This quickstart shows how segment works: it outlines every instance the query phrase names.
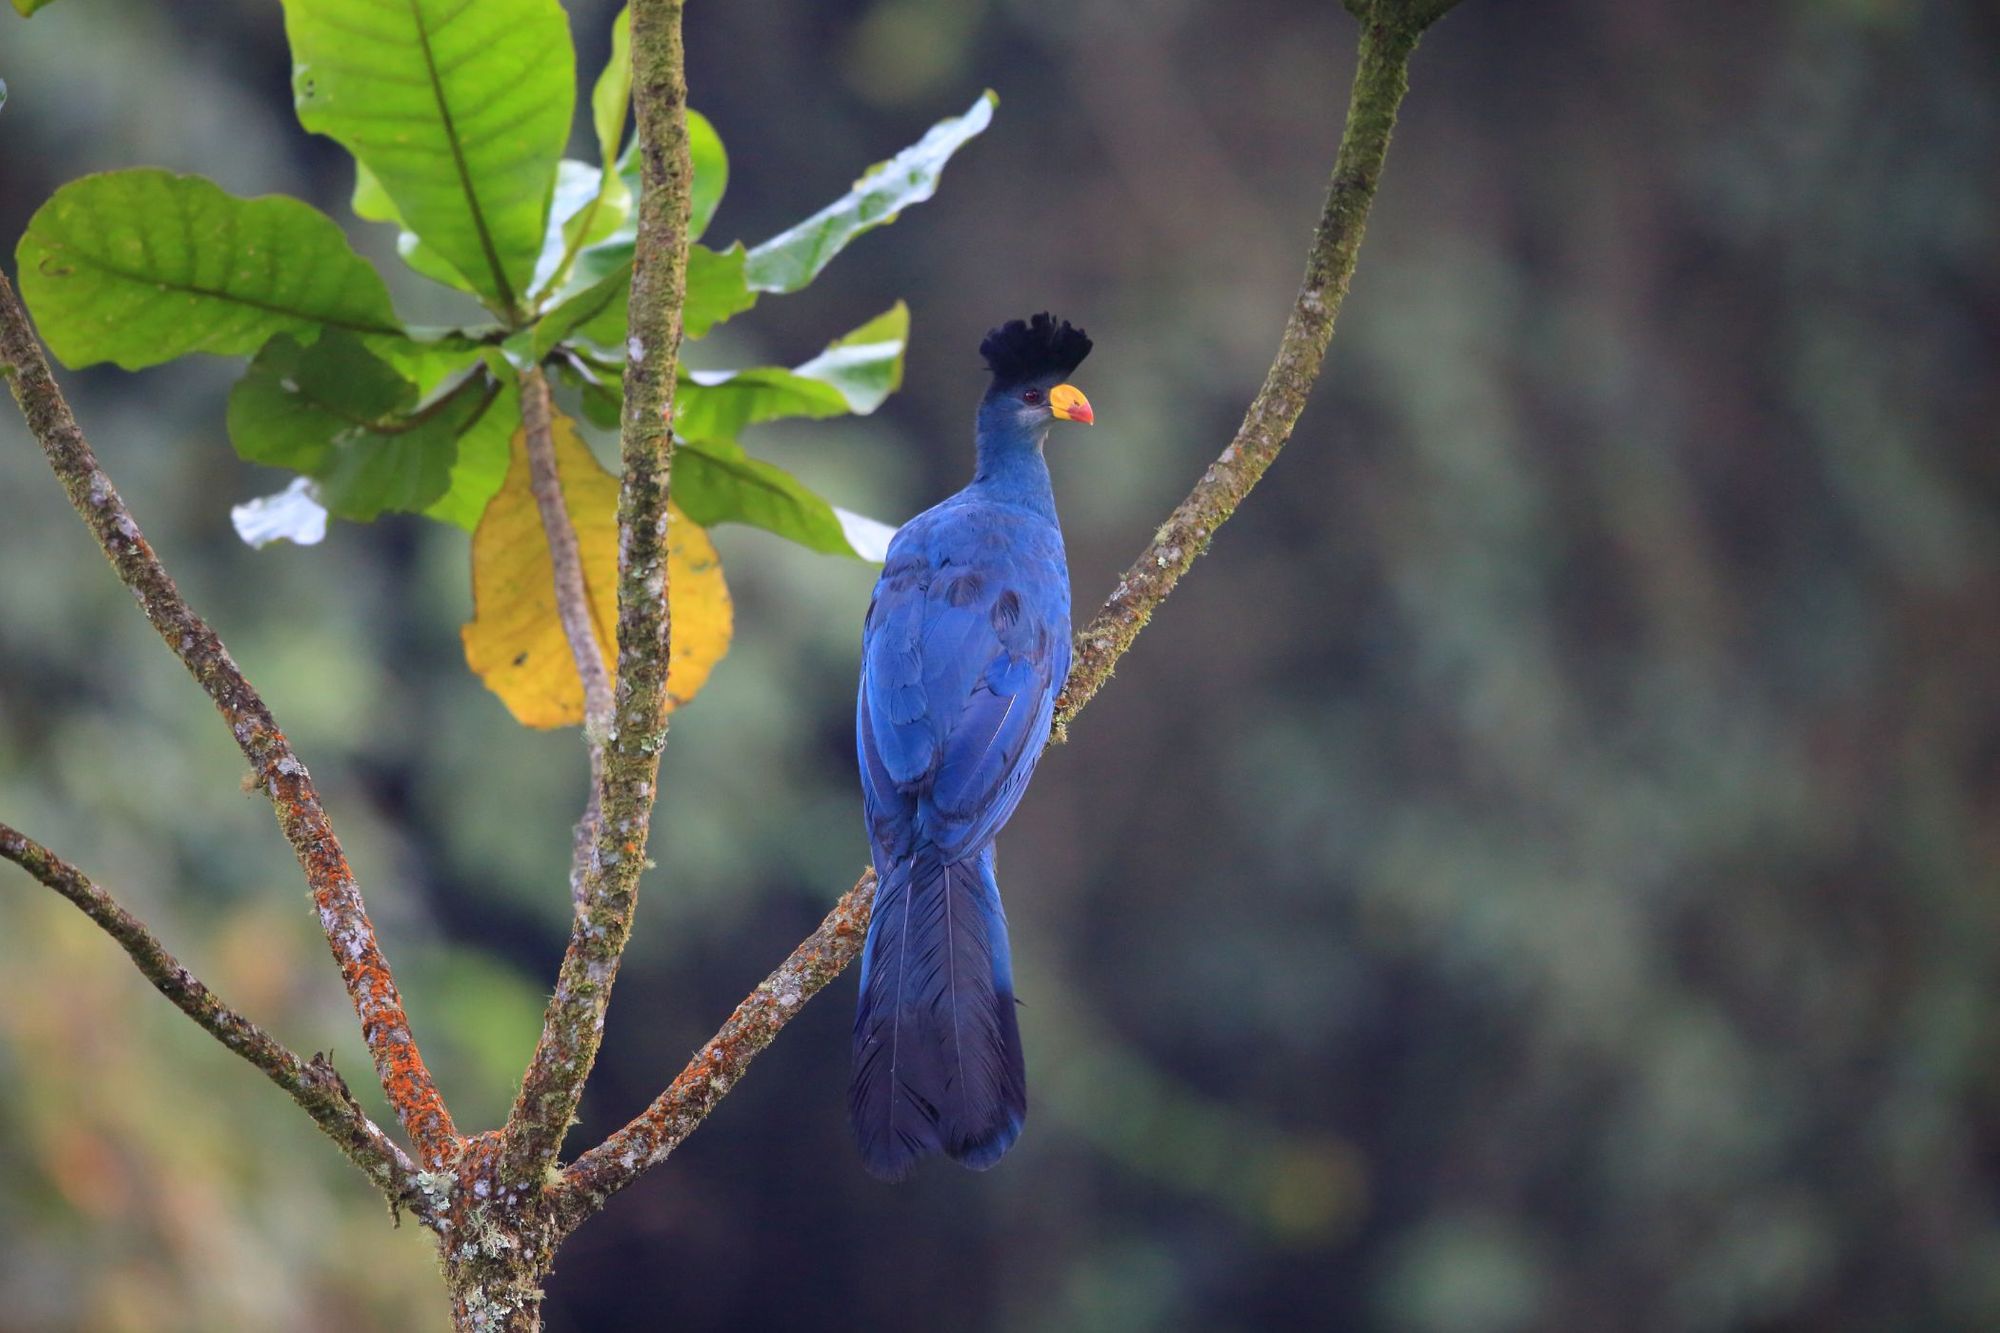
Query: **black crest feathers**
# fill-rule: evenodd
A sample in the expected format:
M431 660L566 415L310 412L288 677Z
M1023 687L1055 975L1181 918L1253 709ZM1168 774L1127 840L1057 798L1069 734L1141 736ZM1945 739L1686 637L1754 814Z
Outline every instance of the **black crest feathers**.
M1066 378L1091 351L1092 343L1082 330L1045 312L1035 315L1030 321L1014 320L988 332L979 349L997 385L1009 386L1047 377Z

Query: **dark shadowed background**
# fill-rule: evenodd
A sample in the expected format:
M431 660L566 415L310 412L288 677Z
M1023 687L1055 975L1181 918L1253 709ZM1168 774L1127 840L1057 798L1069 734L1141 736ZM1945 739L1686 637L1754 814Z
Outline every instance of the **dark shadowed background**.
M1287 453L1042 773L1002 844L1034 1099L1023 1143L988 1176L935 1168L894 1189L861 1174L842 1122L852 978L812 1004L698 1134L566 1249L550 1292L550 1329L1862 1330L2000 1327L2000 18L1980 0L1823 0L1721 5L1468 0L1427 40L1325 380ZM750 442L849 507L896 521L961 483L985 327L1047 306L1089 327L1099 349L1078 374L1101 424L1051 443L1079 607L1091 607L1228 435L1276 344L1340 130L1354 25L1333 1L740 0L689 7L690 85L730 148L734 174L710 239L762 240L991 85L998 120L949 167L938 198L864 240L809 291L736 321L698 349L708 365L797 360L902 296L915 314L906 388L872 419L768 428ZM227 507L283 482L234 458L222 429L232 362L63 375L98 451L194 604L213 619L318 776L460 1123L492 1125L510 1098L565 936L567 843L585 772L575 735L520 730L464 667L456 628L470 613L465 536L413 518L337 527L321 548L244 548ZM76 913L13 871L0 874L0 1330L442 1329L432 1256L282 1098L169 1009ZM11 415L0 421L0 811L115 889L236 1004L366 1084L367 1058L287 850L207 704L151 636ZM851 683L872 569L729 528L718 539L739 605L736 643L707 692L673 722L655 856L578 1147L632 1115L852 880L865 855L851 770ZM280 9L267 0L64 0L28 23L0 14L0 242L66 179L141 163L209 174L235 193L297 193L346 221L420 320L386 229L352 222L346 156L293 120ZM585 78L604 59L611 6L572 2Z

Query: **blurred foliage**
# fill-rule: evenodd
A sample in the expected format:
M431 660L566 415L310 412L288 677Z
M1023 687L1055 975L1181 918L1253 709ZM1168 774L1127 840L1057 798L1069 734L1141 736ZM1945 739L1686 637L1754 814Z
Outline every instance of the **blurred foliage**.
M811 1007L673 1161L575 1238L551 1284L550 1328L1370 1329L1391 1332L1971 1329L2000 1325L2000 438L2000 23L1975 0L1509 6L1467 0L1427 40L1325 384L1288 453L1049 764L1003 842L1034 1094L1028 1134L1001 1169L877 1187L853 1163L842 1119L851 982ZM1099 348L1082 373L1102 424L1055 460L1079 606L1090 606L1225 438L1275 344L1343 107L1352 22L1330 4L741 2L690 10L691 83L739 166L716 218L725 235L771 235L852 184L847 170L995 87L1007 111L930 205L794 297L717 327L692 369L795 364L902 295L916 324L901 395L876 417L764 426L758 455L868 513L906 516L963 481L983 328L1047 305L1089 326ZM448 627L470 613L465 542L434 523L334 529L321 551L242 548L216 502L276 488L218 445L228 375L206 361L173 371L65 376L104 460L196 605L211 613L324 786L447 1094L469 1126L503 1115L564 937L568 838L585 770L572 735L523 732L466 675ZM146 1327L437 1327L431 1260L293 1110L157 1000L66 908L11 874L0 891L0 1318L33 1330L119 1328L111 1301L159 1302ZM15 422L0 425L0 808L126 897L185 958L302 1050L329 1048L371 1108L365 1056L283 846L222 733L106 571ZM722 529L740 628L729 666L672 728L652 873L579 1142L634 1114L862 864L848 718L869 567ZM293 126L278 15L254 0L72 0L0 31L0 237L78 172L146 163L337 208L351 185L340 157ZM394 235L355 233L413 322L454 318L393 259ZM584 69L608 51L612 7L571 6Z

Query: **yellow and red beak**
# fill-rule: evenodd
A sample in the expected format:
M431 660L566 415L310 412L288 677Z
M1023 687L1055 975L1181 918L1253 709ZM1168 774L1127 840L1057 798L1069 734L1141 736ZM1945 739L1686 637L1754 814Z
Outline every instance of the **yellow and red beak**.
M1084 394L1073 385L1062 383L1049 390L1048 403L1054 418L1088 424L1094 423L1094 416L1091 406Z

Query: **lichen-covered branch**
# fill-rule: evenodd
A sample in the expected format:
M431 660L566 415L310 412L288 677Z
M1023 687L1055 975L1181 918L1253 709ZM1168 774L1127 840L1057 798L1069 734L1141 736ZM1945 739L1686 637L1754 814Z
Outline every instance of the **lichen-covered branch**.
M18 831L0 822L0 858L10 861L75 906L124 949L142 975L167 999L224 1046L257 1068L294 1100L394 1205L409 1208L428 1224L434 1221L433 1203L417 1183L415 1164L360 1109L342 1078L323 1054L306 1061L228 1006L170 954L148 927L75 867Z
M1110 677L1118 659L1285 446L1320 373L1341 304L1345 298L1402 99L1408 88L1408 61L1424 28L1450 7L1450 0L1349 0L1362 24L1356 70L1344 132L1301 285L1268 374L1231 440L1126 571L1095 617L1076 634L1072 669L1057 704L1051 743L1066 739L1067 726Z
M621 425L622 476L619 515L618 663L611 723L605 734L603 772L596 786L597 838L581 874L572 932L539 1041L508 1122L501 1178L511 1184L538 1182L554 1163L598 1051L610 990L630 932L665 740L670 629L667 596L667 536L672 404L682 327L692 166L688 147L680 0L631 0L633 97L642 175Z
M245 678L211 627L187 605L92 452L54 380L14 286L0 273L0 364L17 404L66 492L145 615L221 713L269 800L307 878L322 926L353 1003L382 1086L424 1164L433 1168L451 1158L457 1141L455 1128L414 1040L398 991L353 876L305 766L298 760L261 697Z
M861 950L873 902L875 881L872 869L841 899L816 930L744 1000L676 1078L643 1113L570 1165L564 1174L558 1217L567 1230L602 1208L610 1196L667 1157L736 1083L754 1059L814 994L836 977Z
M558 616L580 677L584 699L585 731L594 760L609 723L612 706L611 684L595 632L575 529L567 508L555 455L549 385L540 367L531 367L521 375L521 399L525 450L529 464L530 486L550 551Z
M570 879L573 907L581 909L599 825L605 737L609 731L613 705L612 687L597 638L575 530L564 495L554 447L550 393L546 377L539 367L532 367L521 375L523 431L530 472L530 484L550 552L558 616L578 671L584 698L584 730L589 762L589 792L586 807L574 830Z
M1074 664L1061 696L1051 745L1065 739L1065 727L1094 696L1159 604L1262 475L1287 440L1321 368L1383 166L1398 106L1407 89L1408 63L1420 34L1453 0L1350 0L1362 23L1356 74L1346 123L1325 204L1307 260L1306 274L1272 366L1234 439L1160 529L1077 640ZM860 955L872 909L876 881L871 869L837 903L815 932L749 996L646 1110L567 1168L558 1209L565 1227L575 1227L618 1191L668 1156L699 1124L806 1001Z

